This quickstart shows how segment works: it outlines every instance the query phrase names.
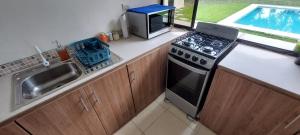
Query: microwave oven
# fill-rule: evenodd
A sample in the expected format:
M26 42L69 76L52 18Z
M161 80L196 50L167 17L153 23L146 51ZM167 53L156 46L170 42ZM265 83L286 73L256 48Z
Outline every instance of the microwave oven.
M130 33L134 34L134 35L148 39L155 37L159 35L170 31L174 23L174 15L175 7L171 6L166 6L158 4L142 7L129 9L127 10L127 14L129 25L129 29Z

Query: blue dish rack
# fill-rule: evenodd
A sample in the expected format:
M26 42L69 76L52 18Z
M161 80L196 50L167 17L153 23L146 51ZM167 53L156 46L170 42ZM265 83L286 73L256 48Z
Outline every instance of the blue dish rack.
M71 47L76 51L74 52L76 57L80 62L82 64L85 66L90 67L99 63L103 61L107 60L111 58L110 50L109 49L109 45L99 40L98 38L94 37L92 38L91 38L79 41L72 44L71 43Z

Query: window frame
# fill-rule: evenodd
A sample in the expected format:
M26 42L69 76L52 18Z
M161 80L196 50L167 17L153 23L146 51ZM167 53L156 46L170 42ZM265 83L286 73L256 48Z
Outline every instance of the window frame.
M194 5L193 9L192 18L190 26L180 25L182 24L175 24L174 22L174 27L182 28L190 30L194 29L196 19L198 6L199 2L199 0L194 0ZM162 6L164 1L164 0L161 0L160 3Z

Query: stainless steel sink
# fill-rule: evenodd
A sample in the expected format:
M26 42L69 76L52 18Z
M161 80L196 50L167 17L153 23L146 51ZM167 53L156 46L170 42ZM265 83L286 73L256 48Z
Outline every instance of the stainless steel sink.
M16 100L16 104L18 105L28 101L36 98L41 97L45 94L78 78L81 76L82 72L78 66L75 63L69 62L65 63L61 63L50 65L50 67L43 67L43 66L15 74L13 77L13 86L15 90Z

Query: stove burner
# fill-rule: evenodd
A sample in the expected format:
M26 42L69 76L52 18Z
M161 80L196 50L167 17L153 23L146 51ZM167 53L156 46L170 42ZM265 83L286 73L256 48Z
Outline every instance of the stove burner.
M193 36L195 43L200 43L204 40L202 36L199 35L195 35Z
M229 40L224 38L206 34L205 33L197 32L191 32L177 39L176 40L174 44L184 47L186 49L192 50L199 54L204 53L211 56L216 57L232 42Z
M215 49L213 47L209 46L204 46L203 49L204 52L209 53L213 51Z
M218 40L214 40L211 44L212 46L220 48L224 46L222 45L224 45L222 41Z
M184 46L189 47L191 44L191 42L188 42L184 41L183 44Z

